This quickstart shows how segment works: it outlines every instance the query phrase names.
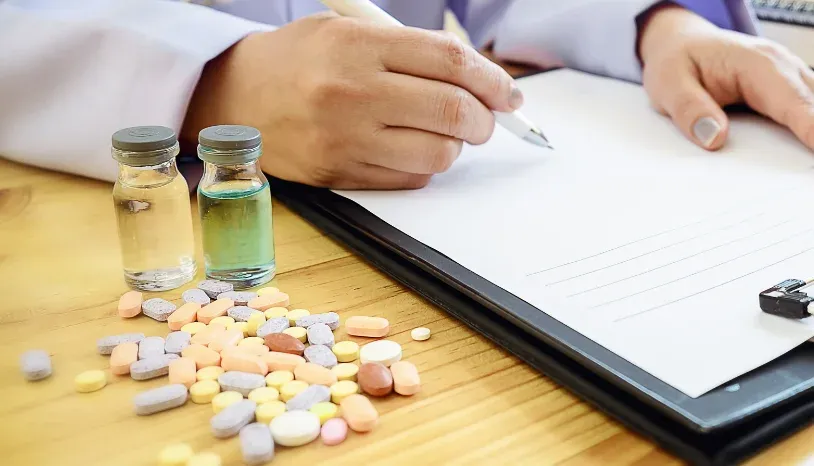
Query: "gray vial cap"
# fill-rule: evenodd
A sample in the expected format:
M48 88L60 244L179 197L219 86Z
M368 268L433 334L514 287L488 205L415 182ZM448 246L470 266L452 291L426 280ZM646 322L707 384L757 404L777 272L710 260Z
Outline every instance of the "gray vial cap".
M199 144L208 148L224 151L229 150L238 150L255 148L261 144L261 135L258 129L252 127L239 125L220 125L206 128L199 133Z
M112 144L114 148L125 151L141 152L158 150L172 147L177 141L177 137L172 129L161 126L140 126L122 129L113 134L112 139Z
M112 144L113 148L123 152L114 151L113 157L118 161L133 166L147 166L161 164L173 158L176 154L172 151L166 151L177 144L177 136L171 128L160 126L140 126L121 129L112 135Z
M198 156L201 160L218 165L241 164L252 162L260 157L261 136L260 131L253 127L238 125L221 125L205 128L199 134Z

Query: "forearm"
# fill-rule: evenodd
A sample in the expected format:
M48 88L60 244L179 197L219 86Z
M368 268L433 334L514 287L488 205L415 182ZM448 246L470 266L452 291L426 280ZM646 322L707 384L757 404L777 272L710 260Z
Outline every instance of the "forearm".
M0 155L23 163L110 181L116 178L116 165L109 155L110 134L123 127L146 124L167 126L179 131L185 116L188 104L204 64L250 32L263 26L203 7L184 3L148 0L116 1L89 0L41 2L11 1L0 3L0 64L0 103Z

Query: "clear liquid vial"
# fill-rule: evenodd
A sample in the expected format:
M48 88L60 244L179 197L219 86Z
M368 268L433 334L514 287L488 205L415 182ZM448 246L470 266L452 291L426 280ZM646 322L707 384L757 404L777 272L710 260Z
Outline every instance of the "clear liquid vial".
M175 158L179 152L179 146L173 130L163 127L150 126L126 128L115 133L112 138L112 157L119 162L119 174L113 190L113 197L119 237L124 277L130 288L147 291L163 291L177 288L192 280L197 270L194 255L194 241L189 186L178 171Z
M199 135L198 157L204 162L204 172L198 187L198 205L207 278L231 282L236 289L248 288L268 282L275 276L276 270L271 196L268 181L256 163L262 152L260 131L250 127L231 125L223 125L203 129Z

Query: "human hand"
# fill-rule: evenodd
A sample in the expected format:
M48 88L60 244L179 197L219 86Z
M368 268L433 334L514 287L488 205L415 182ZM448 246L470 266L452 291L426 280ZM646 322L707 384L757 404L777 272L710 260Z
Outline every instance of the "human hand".
M343 189L394 189L424 187L432 175L447 170L460 153L462 143L481 144L489 139L495 126L493 111L512 111L522 104L522 95L504 70L449 34L410 28L382 27L360 20L322 14L295 21L275 31L250 35L207 66L194 94L181 135L194 142L200 129L213 124L242 124L257 127L263 135L264 154L259 162L264 171L279 178L319 186Z
M679 7L663 7L651 15L640 35L640 54L644 66L643 84L655 108L672 119L676 126L691 140L700 146L712 150L717 150L724 145L728 132L728 119L721 107L744 102L754 110L789 128L806 146L814 150L814 72L799 58L781 46L765 39L720 29L699 16Z

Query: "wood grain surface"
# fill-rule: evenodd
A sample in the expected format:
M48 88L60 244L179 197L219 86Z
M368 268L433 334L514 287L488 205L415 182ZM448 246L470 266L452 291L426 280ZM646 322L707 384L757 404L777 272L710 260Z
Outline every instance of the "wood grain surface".
M131 406L135 394L167 383L165 378L141 382L108 373L108 357L96 354L95 339L124 331L166 336L168 327L143 316L125 321L115 315L117 298L127 290L122 278L110 184L0 161L0 343L2 388L0 449L2 465L155 465L158 452L169 442L188 442L196 450L220 453L225 465L241 464L238 439L216 440L208 430L212 406L192 404L148 417L136 417ZM680 464L677 460L594 409L346 251L279 204L274 204L274 221L279 272L272 284L291 294L291 305L316 311L337 311L343 320L352 315L377 315L391 320L391 338L403 345L404 358L418 365L423 384L422 392L410 398L396 395L373 401L381 416L380 424L371 434L353 434L341 446L325 447L319 440L299 448L278 448L273 464L504 464L627 465ZM750 464L773 465L800 464L814 449L814 428L809 428L755 458ZM26 382L19 371L19 354L37 347L51 352L54 374L41 382ZM107 369L109 385L96 393L80 394L73 390L73 376L87 369ZM417 326L428 326L434 333L428 341L412 342L408 332ZM175 291L157 294L176 302L190 284ZM337 340L348 338L340 326ZM367 339L350 338L362 344Z

